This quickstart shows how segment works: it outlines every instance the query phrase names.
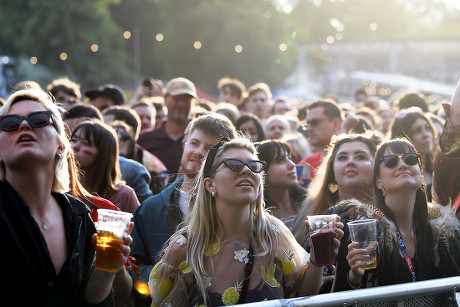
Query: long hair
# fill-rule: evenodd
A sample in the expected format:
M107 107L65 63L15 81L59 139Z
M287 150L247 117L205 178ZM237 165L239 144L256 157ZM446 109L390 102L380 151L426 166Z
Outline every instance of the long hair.
M204 277L207 275L204 264L204 254L208 245L217 239L217 232L220 221L216 210L215 201L210 192L206 190L204 183L206 177L214 178L215 174L215 167L223 160L223 155L228 149L235 148L239 148L247 150L253 154L257 154L254 146L249 140L242 138L236 138L213 148L208 155L206 161L203 163L200 171L196 178L196 182L191 192L189 211L184 221L179 227L178 231L168 240L162 252L163 256L167 251L167 247L171 242L175 242L181 234L187 238L187 248L186 257L193 273L199 290L206 302L207 295ZM276 247L275 232L269 222L264 208L263 195L263 180L261 179L259 187L259 193L254 202L250 204L250 210L252 214L249 225L249 234L252 246L257 247L257 256L267 256L270 265L274 262Z
M72 137L80 130L88 141L98 149L98 153L93 166L95 170L91 178L85 178L87 183L86 188L91 194L106 198L113 191L118 190L123 182L121 180L121 173L118 158L119 154L117 136L114 130L109 126L98 120L88 120L90 121L85 121L76 126L72 134Z
M329 184L337 184L334 173L334 162L338 151L343 144L351 142L361 142L367 145L371 155L375 154L377 147L382 141L383 137L379 132L369 131L363 134L342 134L333 137L315 177L310 184L307 190L307 197L298 213L293 229L293 233L299 243L305 239L306 232L304 224L305 217L308 215L314 215L321 214L328 209L333 206L339 201L338 197L338 193L332 193L329 188ZM364 189L356 192L356 196L362 193L365 198L373 199L373 195L372 182L369 182L369 189Z
M241 126L248 121L252 121L256 127L258 135L257 142L263 141L265 138L265 133L263 127L263 126L260 120L257 116L250 114L246 114L241 116L236 120L235 124L235 128L239 131L243 133Z
M55 159L54 178L53 176L52 191L55 192L65 192L69 190L69 180L68 163L67 159L70 151L70 144L65 133L64 124L61 114L64 110L57 106L57 105L49 95L40 89L32 88L17 91L10 96L6 102L5 105L0 108L0 115L6 115L10 109L12 105L20 101L29 100L35 101L42 104L47 110L51 111L52 124L57 132L58 143L63 147L62 156L60 159ZM3 160L0 163L0 180L4 180L6 170Z
M416 246L419 268L428 267L436 262L434 260L433 234L429 225L427 196L422 184L421 187L417 189L416 194L415 205L413 215L413 220L417 235L417 246ZM386 204L382 191L377 187L376 180L380 173L381 160L390 150L393 154L400 155L407 153L417 153L414 147L410 142L402 138L386 141L379 148L376 153L374 163L374 188L376 199L375 206L382 211L389 220L395 222L395 218L394 214ZM389 274L390 272L381 271L380 273L383 278L391 278ZM419 165L422 171L423 167L419 158ZM387 265L396 265L395 263Z
M418 109L416 108L412 108L406 109L397 112L393 121L390 128L390 139L401 138L407 138L410 142L415 132L412 130L412 126L417 119L422 119L426 121L429 126L431 131L433 135L433 144L437 137L437 130L435 129L431 119ZM427 153L424 158L424 168L426 171L431 173L433 170L432 162L433 160L433 153Z
M266 170L268 171L271 163L280 157L285 155L289 157L291 155L291 151L289 145L285 142L278 140L268 140L260 143L261 144L256 145L258 153L259 159L267 162ZM299 183L290 188L289 189L289 195L292 206L293 204L293 208L296 212L300 209L302 202L306 195L306 190ZM275 205L270 198L267 192L270 188L270 184L266 179L264 182L265 195L264 199L266 208L269 208Z

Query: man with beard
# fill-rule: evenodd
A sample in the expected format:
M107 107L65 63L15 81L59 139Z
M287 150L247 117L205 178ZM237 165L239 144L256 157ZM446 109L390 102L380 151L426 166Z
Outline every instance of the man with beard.
M166 122L158 128L141 134L138 140L138 144L146 150L150 152L160 159L169 171L171 173L177 173L179 168L183 149L182 142L184 136L184 132L190 120L190 112L192 104L197 97L195 85L190 80L181 77L173 79L168 83L164 99L168 112Z

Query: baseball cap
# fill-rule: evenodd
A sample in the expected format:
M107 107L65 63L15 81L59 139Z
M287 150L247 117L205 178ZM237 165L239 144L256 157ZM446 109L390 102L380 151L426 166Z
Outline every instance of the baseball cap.
M105 84L96 89L93 89L85 91L84 95L90 99L94 99L99 96L104 95L106 95L110 97L114 100L114 104L117 105L123 105L125 100L123 92L121 88L115 85L111 84Z
M199 98L197 96L196 89L195 85L189 80L185 78L181 77L177 78L175 78L170 80L167 85L166 88L166 95L176 96L179 95L186 94L190 95L195 98Z

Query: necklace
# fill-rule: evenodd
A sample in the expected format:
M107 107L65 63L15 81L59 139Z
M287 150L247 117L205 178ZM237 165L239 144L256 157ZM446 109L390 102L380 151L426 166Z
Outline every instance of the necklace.
M43 225L42 226L45 231L49 229L49 223L48 221L51 213L52 207L52 203L50 200L50 206L49 211L45 220L44 221L32 214L35 219L40 221Z
M226 244L230 242L235 242L235 245L240 245L243 243L237 239L246 233L246 231L244 231L232 238L217 242L208 244L208 245L205 251L205 256L210 257L215 256L220 250L221 246Z

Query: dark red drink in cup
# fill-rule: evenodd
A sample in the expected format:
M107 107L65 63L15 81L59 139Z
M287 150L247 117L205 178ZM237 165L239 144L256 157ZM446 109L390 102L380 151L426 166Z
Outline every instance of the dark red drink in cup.
M311 243L314 247L313 249L315 256L315 264L319 266L333 265L335 261L335 256L333 244L333 238L335 238L335 230L322 230L311 235Z
M311 255L315 264L319 266L333 265L335 261L335 254L334 250L335 248L333 240L336 236L335 231L336 219L337 215L335 214L333 215L322 215L308 216L309 227L310 235L310 253L314 253L314 259Z

